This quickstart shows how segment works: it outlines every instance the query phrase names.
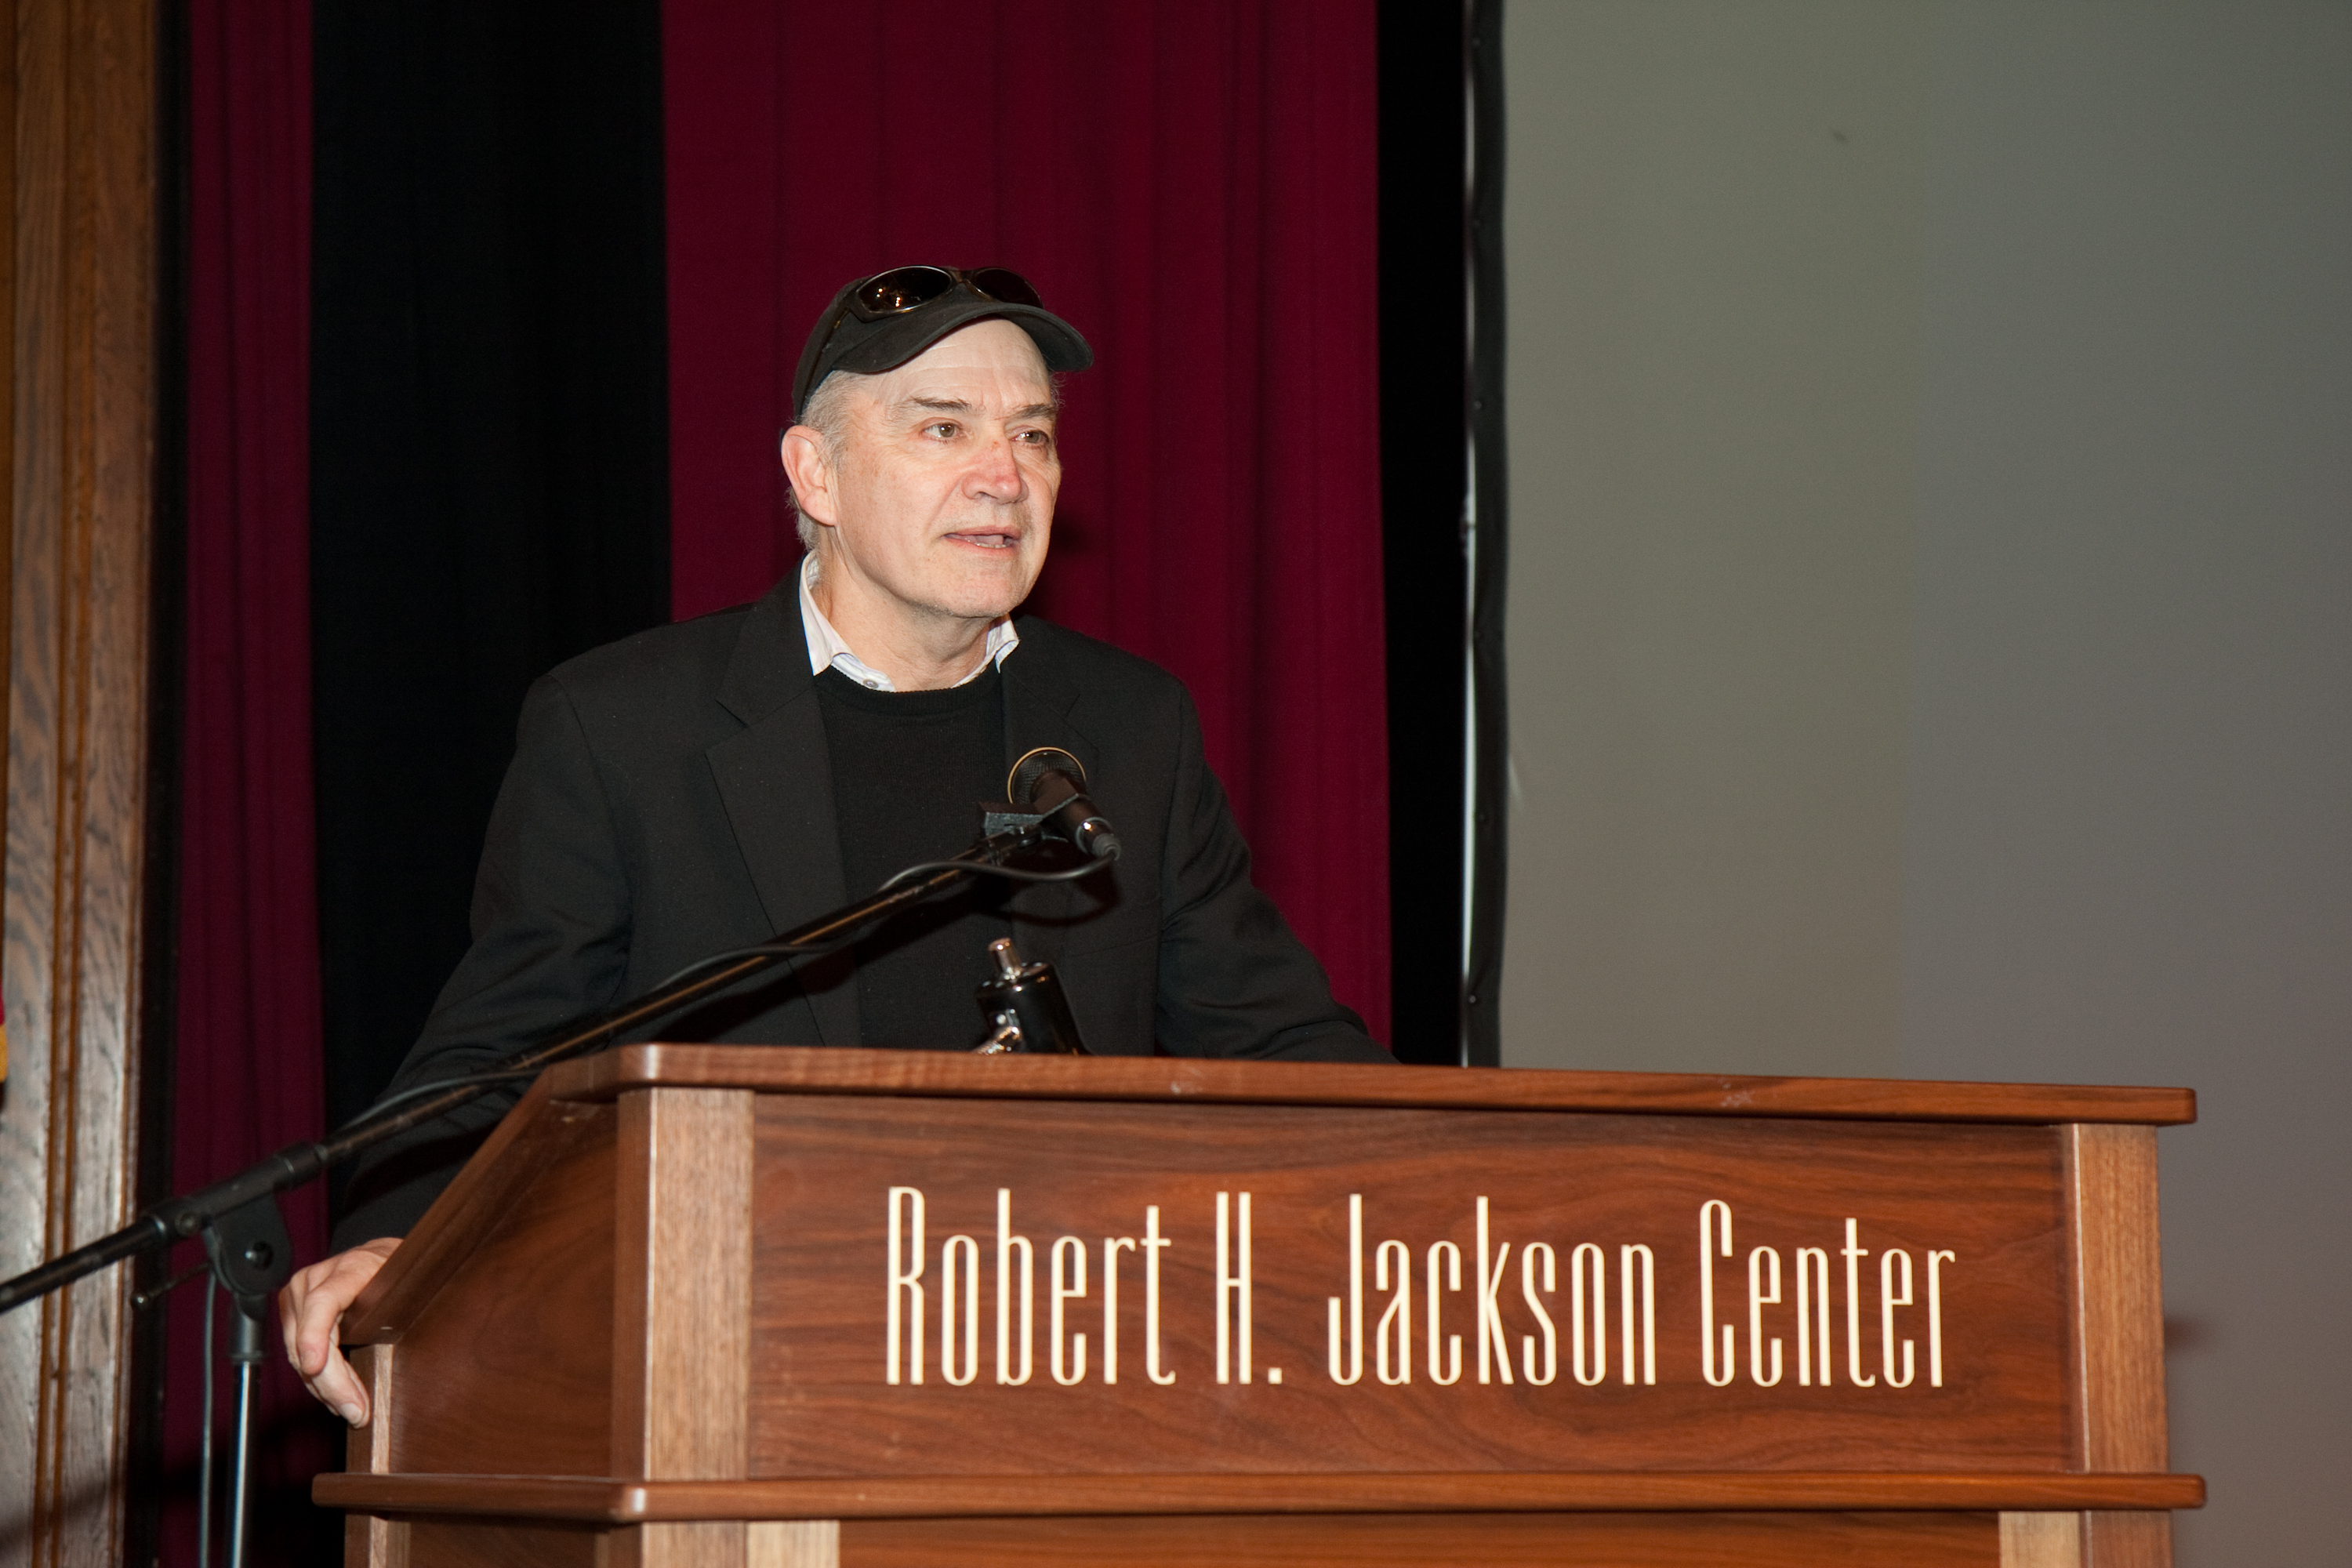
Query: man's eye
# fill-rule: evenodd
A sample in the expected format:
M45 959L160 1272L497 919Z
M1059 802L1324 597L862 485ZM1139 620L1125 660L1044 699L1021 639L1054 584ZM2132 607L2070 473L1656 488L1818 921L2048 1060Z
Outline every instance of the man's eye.
M950 438L957 433L959 427L951 422L941 421L933 423L925 426L925 434L939 438Z
M1050 433L1041 430L1026 430L1018 433L1015 438L1023 443L1034 447L1043 447L1048 445L1051 439Z

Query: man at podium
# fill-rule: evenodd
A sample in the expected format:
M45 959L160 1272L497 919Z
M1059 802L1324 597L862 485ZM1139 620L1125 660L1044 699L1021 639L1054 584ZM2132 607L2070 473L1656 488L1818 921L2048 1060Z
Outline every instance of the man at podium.
M1053 961L1093 1052L1355 1061L1388 1060L1249 875L1249 854L1203 755L1197 715L1181 682L1148 662L1033 616L1015 616L1045 563L1060 477L1055 375L1089 366L1091 348L1013 271L908 266L852 282L838 292L806 340L781 451L807 552L801 568L754 605L653 630L568 661L532 687L487 837L470 917L474 940L388 1093L477 1071L565 1021L635 994L706 955L758 942L872 889L902 867L957 852L979 832L978 803L1003 796L1008 763L1038 746L1073 752L1126 847L1115 865L1080 882L1009 889L992 883L927 905L841 954L799 965L665 1022L662 1038L970 1049L985 1031L975 996L996 937ZM334 1346L339 1317L520 1091L485 1098L371 1154L354 1172L335 1255L296 1274L280 1298L289 1354L314 1394L354 1425L366 1419L366 1394Z

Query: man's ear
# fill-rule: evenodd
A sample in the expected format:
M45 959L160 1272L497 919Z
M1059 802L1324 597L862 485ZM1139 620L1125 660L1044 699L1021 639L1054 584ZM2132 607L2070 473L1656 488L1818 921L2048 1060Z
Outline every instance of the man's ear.
M832 466L827 458L823 434L806 425L796 425L782 432L780 443L781 464L794 492L800 511L821 525L832 525L837 521Z

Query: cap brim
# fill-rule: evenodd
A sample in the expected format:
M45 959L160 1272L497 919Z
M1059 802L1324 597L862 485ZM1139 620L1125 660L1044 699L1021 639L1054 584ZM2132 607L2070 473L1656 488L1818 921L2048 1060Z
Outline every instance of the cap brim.
M1082 371L1093 364L1091 345L1067 321L1039 307L1002 302L965 294L911 310L902 316L874 323L843 321L842 334L863 329L835 353L828 353L813 366L807 384L796 391L794 413L797 416L816 387L834 371L845 370L859 374L880 374L907 363L951 333L982 320L1003 319L1018 324L1034 342L1050 373Z
M952 332L982 320L1006 319L1021 326L1036 343L1051 372L1080 371L1092 365L1092 350L1074 328L1043 309L966 297L938 307L919 310L884 323L834 361L827 370L845 369L864 374L879 374L908 363Z

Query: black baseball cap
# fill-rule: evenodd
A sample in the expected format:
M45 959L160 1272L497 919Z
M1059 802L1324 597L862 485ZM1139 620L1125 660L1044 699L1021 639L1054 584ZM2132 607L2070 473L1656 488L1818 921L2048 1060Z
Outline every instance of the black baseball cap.
M1036 344L1050 372L1084 371L1094 362L1091 348L1075 327L1044 309L1034 288L1017 273L1003 268L961 268L910 265L854 280L838 291L810 333L800 360L793 388L793 415L798 419L814 391L835 369L875 374L904 364L951 332L980 320L1004 318L1022 327Z

